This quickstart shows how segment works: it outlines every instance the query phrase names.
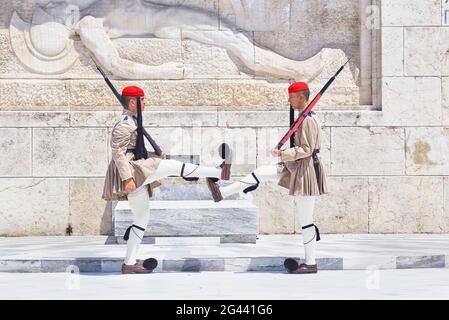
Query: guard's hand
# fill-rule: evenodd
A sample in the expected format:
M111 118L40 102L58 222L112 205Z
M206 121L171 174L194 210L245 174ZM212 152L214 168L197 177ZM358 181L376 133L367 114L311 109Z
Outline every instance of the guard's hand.
M136 190L136 186L135 182L133 178L131 178L125 181L125 191L129 193L131 193L135 191Z
M165 159L166 157L166 156L165 152L161 150L161 155L159 156L161 159Z
M273 149L271 153L273 157L281 157L282 153L282 150Z

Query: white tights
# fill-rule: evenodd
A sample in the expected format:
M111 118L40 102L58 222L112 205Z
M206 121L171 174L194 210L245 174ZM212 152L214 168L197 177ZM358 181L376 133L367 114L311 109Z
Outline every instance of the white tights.
M316 264L315 257L315 252L317 239L317 235L313 220L313 214L316 196L299 196L298 199L298 209L299 221L302 228L302 236L304 245L305 257L305 263L308 265L312 265Z
M305 254L305 263L308 265L315 264L315 252L317 237L317 235L313 220L313 214L316 196L298 196L298 210L299 220L302 228L306 227L302 232ZM243 192L247 187L255 186L257 182L252 173L232 184L219 188L224 199L225 198L237 193ZM277 165L265 165L257 168L253 172L259 181L260 182L275 180L280 178L280 174L277 169Z

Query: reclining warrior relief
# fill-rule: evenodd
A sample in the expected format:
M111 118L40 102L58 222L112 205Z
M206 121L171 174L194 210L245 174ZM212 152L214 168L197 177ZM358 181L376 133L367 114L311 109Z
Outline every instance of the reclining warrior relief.
M332 49L323 49L316 55L303 61L297 61L286 58L268 49L253 44L248 32L242 31L243 27L239 22L245 19L235 19L235 23L218 18L217 13L201 8L174 4L179 3L172 0L147 1L143 0L125 1L79 0L62 0L58 1L38 0L31 23L24 22L15 11L12 17L10 25L11 40L14 51L23 64L34 72L44 74L59 74L68 71L79 56L73 43L74 36L79 36L82 43L102 66L116 77L127 79L182 79L184 75L184 64L179 62L167 62L160 65L148 65L122 58L111 40L123 37L154 37L164 39L189 39L204 44L224 48L227 53L256 75L268 76L283 79L310 81L317 77L323 69L323 55L328 54L341 54ZM250 14L247 0L230 0L237 15Z

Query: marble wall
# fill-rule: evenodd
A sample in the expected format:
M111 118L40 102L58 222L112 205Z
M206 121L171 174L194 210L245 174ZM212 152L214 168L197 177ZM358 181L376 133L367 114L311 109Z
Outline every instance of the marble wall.
M449 28L445 22L444 0L393 0L383 1L351 0L342 1L322 0L313 2L302 0L159 0L164 5L182 5L199 11L204 10L216 18L218 31L222 23L233 23L249 34L254 44L289 59L306 60L325 47L341 51L338 61L326 60L324 70L311 84L314 93L339 66L340 60L353 55L353 61L317 106L317 115L323 127L323 148L321 155L329 175L331 193L317 200L316 215L317 224L323 233L449 233L448 173L449 166ZM111 127L120 114L120 108L89 58L88 50L77 36L73 36L73 48L78 56L68 70L51 74L43 74L30 69L23 61L15 39L11 38L10 22L14 10L25 21L32 21L37 4L53 12L47 1L0 1L0 143L2 154L0 161L0 236L45 235L63 235L71 232L78 235L107 234L111 231L111 206L101 199L104 174L111 157L108 144ZM253 74L223 48L184 39L166 39L143 36L122 36L111 40L121 57L146 65L157 65L168 61L182 63L185 68L182 80L126 80L112 75L113 82L119 88L133 83L145 89L148 108L144 115L145 125L167 154L198 154L205 165L219 164L216 145L225 140L233 146L236 156L233 175L238 178L261 164L272 163L269 152L288 127L287 88L291 80ZM275 184L264 183L253 197L254 203L260 207L260 233L295 233L301 230L297 216L297 201ZM102 1L66 1L80 6L82 16L110 14L113 5L96 5Z

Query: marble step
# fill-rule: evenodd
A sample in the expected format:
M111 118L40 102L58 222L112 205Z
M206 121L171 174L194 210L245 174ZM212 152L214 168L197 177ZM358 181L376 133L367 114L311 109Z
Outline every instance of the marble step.
M299 261L304 262L303 257L295 256L261 256L248 257L190 257L186 258L174 257L156 257L158 261L158 267L153 271L158 273L169 272L286 272L283 263L286 258L294 258ZM0 272L40 273L59 272L68 272L112 273L120 272L123 262L123 258L112 257L48 258L19 258L13 259L0 257ZM320 257L316 259L319 271L330 270L381 270L404 269L433 268L449 268L449 256L439 255L415 256L387 256L380 259L369 255L355 258L341 256L333 257ZM377 265L381 259L384 265ZM142 258L137 260L142 263Z
M144 237L144 243L156 243L155 237L206 237L219 239L219 243L255 243L258 231L259 210L249 201L242 198L238 195L233 198L216 203L211 200L211 196L207 186L200 184L177 185L169 184L156 189L154 196L150 201L150 219ZM129 226L133 224L131 211L127 201L114 202L113 211L113 231L118 243L123 243L123 236Z
M258 209L252 204L245 200L231 200L215 203L211 200L182 200L180 201L150 201L150 217L145 236L214 236L218 237L245 236L256 235L258 231ZM127 229L132 223L132 214L127 201L117 203L113 211L114 236L122 237Z
M139 250L138 259L153 257L160 261L156 272L207 271L246 272L285 272L283 262L286 257L303 258L302 235L260 235L256 244L218 244L206 245L214 240L206 237L182 238L165 238L165 244L156 240L156 245L142 245ZM316 255L319 270L371 270L430 268L449 268L449 234L322 234L322 240L318 243ZM71 272L75 271L86 272L120 272L126 250L126 245L107 245L108 236L41 236L37 237L0 237L0 272ZM182 242L192 244L183 246Z

